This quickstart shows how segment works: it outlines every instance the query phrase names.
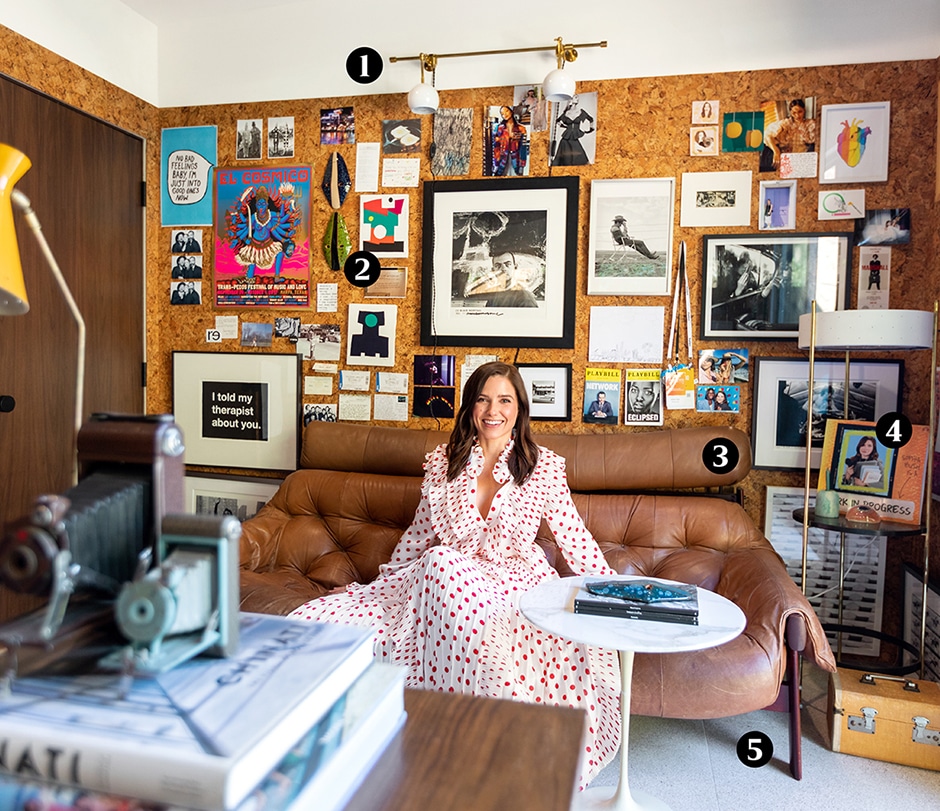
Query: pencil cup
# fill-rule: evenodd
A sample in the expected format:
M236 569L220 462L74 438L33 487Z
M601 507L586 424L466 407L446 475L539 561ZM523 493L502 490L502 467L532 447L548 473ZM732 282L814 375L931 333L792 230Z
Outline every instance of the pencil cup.
M837 518L839 515L839 495L837 491L833 490L821 490L817 492L815 502L815 516L822 518Z

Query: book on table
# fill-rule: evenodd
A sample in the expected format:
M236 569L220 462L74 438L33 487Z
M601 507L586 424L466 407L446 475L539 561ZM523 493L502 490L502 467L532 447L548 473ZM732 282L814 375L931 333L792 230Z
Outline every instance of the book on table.
M404 723L404 668L374 661L325 714L287 753L275 768L237 807L237 811L302 811L313 808L319 811L332 811L341 807L352 795ZM33 808L97 808L130 811L194 811L183 806L139 801L135 798L26 779L0 773L0 807L6 811L28 811Z
M297 743L324 718L373 661L373 631L357 627L300 621L272 615L241 614L239 650L230 658L196 658L152 678L127 679L115 674L41 675L14 680L10 695L0 699L0 772L204 811L236 808L282 761Z
M654 580L644 581L654 584L659 584L680 596L674 599L660 599L648 602L638 599L625 599L621 597L591 593L587 587L591 582L604 583L609 582L602 579L595 580L591 579L580 586L574 600L574 613L622 618L697 625L699 620L699 609L697 587L693 585ZM631 581L620 581L626 583Z

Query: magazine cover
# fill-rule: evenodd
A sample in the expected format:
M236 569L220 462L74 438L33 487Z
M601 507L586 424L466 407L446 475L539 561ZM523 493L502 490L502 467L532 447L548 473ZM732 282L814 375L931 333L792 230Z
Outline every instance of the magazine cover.
M618 425L619 421L619 414L622 373L620 369L594 368L587 367L585 373L583 423Z
M628 369L626 373L627 385L625 403L625 424L640 424L658 426L663 424L662 378L660 369Z

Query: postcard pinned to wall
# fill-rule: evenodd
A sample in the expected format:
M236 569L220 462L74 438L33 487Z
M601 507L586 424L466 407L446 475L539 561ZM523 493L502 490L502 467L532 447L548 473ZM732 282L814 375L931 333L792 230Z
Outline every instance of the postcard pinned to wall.
M834 189L829 191L819 191L818 196L818 204L817 219L822 220L837 220L863 218L865 214L865 189Z
M861 246L859 251L858 296L858 309L889 309L889 302L891 252L891 247Z

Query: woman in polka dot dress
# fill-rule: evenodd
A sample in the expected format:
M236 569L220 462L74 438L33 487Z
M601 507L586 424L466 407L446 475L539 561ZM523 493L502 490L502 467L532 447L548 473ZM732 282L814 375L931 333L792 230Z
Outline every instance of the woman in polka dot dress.
M515 366L490 362L478 368L469 378L451 439L428 455L420 503L414 520L373 582L346 586L345 591L312 600L290 614L296 618L373 626L377 632L376 652L382 659L408 667L407 686L582 708L588 713L580 779L582 788L614 757L620 742L620 674L615 652L585 646L541 631L524 618L517 607L520 594L543 580L559 577L534 539L544 518L574 573L604 575L613 573L575 508L566 479L563 459L532 440L525 386Z

